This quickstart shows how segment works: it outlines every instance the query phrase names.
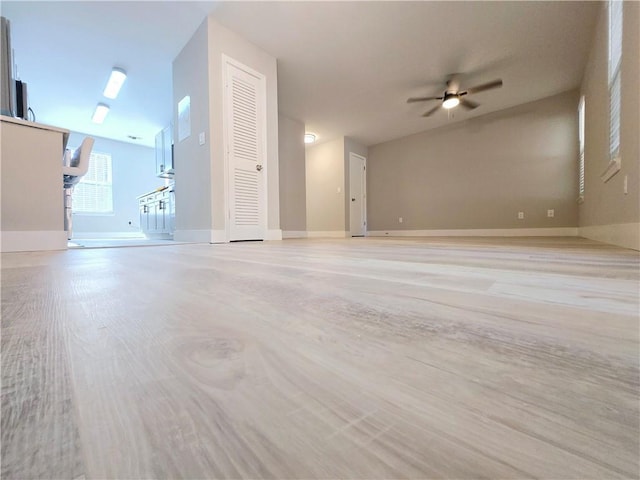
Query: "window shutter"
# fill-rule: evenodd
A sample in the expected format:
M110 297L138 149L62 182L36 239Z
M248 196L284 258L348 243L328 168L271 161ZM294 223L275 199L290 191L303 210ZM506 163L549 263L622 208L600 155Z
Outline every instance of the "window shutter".
M609 43L608 74L610 114L609 119L609 132L610 160L618 157L620 153L620 126L621 104L621 77L622 41L623 2L619 0L610 0L608 4L609 22Z
M621 103L620 72L618 69L618 73L615 77L613 83L610 87L610 143L610 158L612 159L619 156L620 140L620 125Z
M585 97L581 96L579 103L578 112L579 148L579 198L583 200L585 191Z
M110 154L93 151L90 156L89 167L87 173L74 188L72 197L74 213L89 213L108 214L113 213L112 180L112 160Z
M623 8L623 1L617 0L609 0L609 75L608 79L610 85L613 82L616 71L620 65L622 54L622 30Z

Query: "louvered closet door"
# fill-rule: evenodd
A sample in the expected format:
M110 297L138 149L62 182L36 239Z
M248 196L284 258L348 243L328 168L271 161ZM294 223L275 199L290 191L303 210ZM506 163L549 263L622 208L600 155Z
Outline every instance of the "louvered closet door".
M265 128L263 119L266 106L265 81L227 62L226 68L227 76L226 82L227 124L227 147L229 174L230 240L243 240L264 239L266 231L265 201L264 196L265 168Z

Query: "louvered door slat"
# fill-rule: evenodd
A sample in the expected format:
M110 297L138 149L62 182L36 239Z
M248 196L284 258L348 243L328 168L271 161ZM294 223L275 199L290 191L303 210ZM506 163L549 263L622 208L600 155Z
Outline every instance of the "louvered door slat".
M259 78L244 70L228 63L227 68L227 96L229 131L229 138L230 216L230 240L264 239L265 221L263 193L264 173L260 170L264 164L264 155L263 148L265 131L261 121L261 113L266 106L264 90L264 78Z

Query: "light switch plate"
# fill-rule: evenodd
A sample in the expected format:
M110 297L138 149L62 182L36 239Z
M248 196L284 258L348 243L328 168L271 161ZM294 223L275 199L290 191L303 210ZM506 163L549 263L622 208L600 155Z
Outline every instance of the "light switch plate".
M205 143L205 133L203 132L202 131L199 135L199 145L204 145Z

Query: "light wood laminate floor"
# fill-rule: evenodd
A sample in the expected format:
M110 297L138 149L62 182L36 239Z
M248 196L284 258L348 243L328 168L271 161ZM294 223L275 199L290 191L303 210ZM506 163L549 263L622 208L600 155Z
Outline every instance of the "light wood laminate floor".
M639 253L581 239L373 239L369 238L82 250L2 255L2 479L54 478L267 478L298 479L321 478L512 478L585 479L639 478Z

